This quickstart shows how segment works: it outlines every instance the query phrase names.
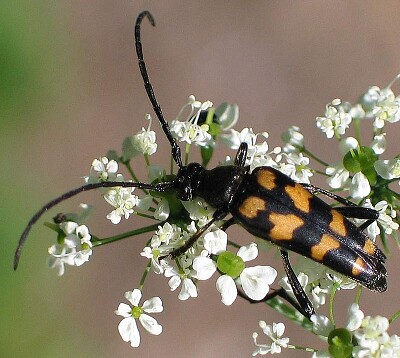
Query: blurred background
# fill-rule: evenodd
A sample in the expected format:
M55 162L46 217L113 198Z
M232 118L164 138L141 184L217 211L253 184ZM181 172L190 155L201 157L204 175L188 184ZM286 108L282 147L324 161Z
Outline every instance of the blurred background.
M34 228L24 250L18 272L12 271L12 259L19 235L34 212L50 199L82 183L81 177L87 174L93 159L106 154L109 149L120 150L123 137L136 133L144 124L144 114L151 111L137 66L133 37L135 17L142 10L151 10L156 20L156 29L144 22L142 33L145 58L156 93L167 118L173 118L191 93L201 100L209 99L217 105L224 101L240 104L240 119L237 128L253 126L255 132L266 131L270 133L270 147L281 145L280 134L292 125L300 126L310 149L319 153L326 161L334 163L339 157L335 142L327 140L315 126L315 117L324 113L325 104L336 98L353 101L371 85L386 86L400 70L400 48L399 1L351 1L322 2L318 1L116 1L15 1L0 3L0 167L3 188L0 203L0 278L1 292L0 357L212 357L249 357L253 349L251 334L258 329L258 321L279 322L282 318L263 305L252 306L239 300L230 308L223 306L212 282L201 283L199 297L185 302L178 301L176 292L170 293L165 279L153 276L146 286L144 299L160 294L164 302L165 312L156 316L165 332L157 338L142 332L142 346L136 350L121 340L117 328L120 318L113 314L125 292L137 286L146 262L138 256L148 236L127 240L96 250L90 262L79 269L70 267L61 279L46 267L47 249L55 238L41 224L59 212L76 211L78 202L94 203L97 209L87 224L99 237L113 235L123 230L104 219L108 209L94 192L65 203L50 213ZM389 260L389 290L384 295L364 291L361 304L367 314L391 316L400 306L396 260ZM284 335L290 337L293 344L324 346L290 322ZM398 151L395 144L399 134L399 125L392 125L387 138L392 145L387 154L388 158ZM160 150L153 163L168 163L167 141L159 135ZM346 309L354 295L338 296L335 310ZM145 225L136 219L123 224L125 229ZM298 357L310 355L286 350L281 356ZM397 321L390 332L399 334L400 326ZM327 187L323 180L315 179L314 184ZM281 271L281 262L269 263ZM243 237L247 235L240 227L236 232ZM216 160L232 153L219 153ZM155 123L152 127L161 134Z

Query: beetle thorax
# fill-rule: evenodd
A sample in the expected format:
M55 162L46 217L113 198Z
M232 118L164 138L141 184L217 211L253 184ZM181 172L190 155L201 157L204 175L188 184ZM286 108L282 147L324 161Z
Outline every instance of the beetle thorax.
M205 171L204 167L197 163L191 163L179 169L177 176L175 180L175 189L177 189L177 195L180 200L187 201L191 200L198 195L198 191L200 183L202 180Z

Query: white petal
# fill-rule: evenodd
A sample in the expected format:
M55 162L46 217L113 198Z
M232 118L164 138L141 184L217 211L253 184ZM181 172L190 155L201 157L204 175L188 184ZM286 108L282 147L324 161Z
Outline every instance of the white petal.
M139 306L139 303L142 296L142 292L138 289L134 289L133 291L128 291L125 293L125 297L131 304L135 306Z
M110 220L113 224L118 224L121 220L121 216L117 214L117 210L114 210L105 217Z
M359 144L357 140L355 138L351 137L346 137L348 138L343 138L339 143L339 147L342 153L342 154L346 154L350 149L357 149Z
M274 323L273 326L273 331L275 332L275 336L277 337L281 337L283 334L285 330L285 326L284 324L280 322L281 323Z
M178 296L178 299L182 300L186 300L190 297L197 297L198 293L197 292L197 288L196 286L191 279L187 278L186 277L183 281L182 287L180 292Z
M325 316L321 315L313 314L310 319L313 324L313 332L319 335L323 336L328 337L329 333L334 329L334 327L330 320Z
M255 266L257 267L245 268L240 276L241 286L242 284L243 289L247 296L254 300L260 300L264 298L269 291L269 285L276 279L277 273L275 269L269 266Z
M125 318L119 323L118 328L120 334L123 340L126 342L130 341L132 347L138 347L140 343L140 335L134 318L132 317L128 317L130 318Z
M351 331L354 331L360 327L363 319L364 318L364 314L359 308L358 304L352 303L354 304L351 304L348 310L348 316L349 316L346 328Z
M366 176L361 172L357 172L353 177L351 182L350 189L350 193L352 197L356 199L360 199L365 197L368 196L371 191L370 185L368 180Z
M175 275L171 277L168 283L168 284L170 287L171 291L172 291L176 290L179 286L181 282L181 280L180 276L176 275Z
M163 309L162 300L158 297L154 297L152 298L147 300L143 303L142 307L145 312L150 313L158 313L163 311Z
M210 278L214 273L217 270L216 263L211 259L207 257L199 256L194 259L193 264L193 268L195 271L195 277L200 280L206 280Z
M373 141L371 145L371 147L375 153L376 154L381 154L385 152L387 143L385 136L386 136L386 133L383 133L383 134L375 136Z
M226 305L231 305L235 300L237 296L237 289L236 285L234 281L231 277L227 275L222 275L224 276L220 276L217 280L216 285L217 290L221 293L222 302Z
M226 251L227 245L227 235L225 231L219 229L215 231L207 233L204 237L204 248L209 252L213 254L218 254L221 252Z
M169 204L167 199L163 198L160 202L154 213L154 218L158 220L163 221L167 219L169 215L170 211Z
M114 312L118 315L127 318L127 317L131 317L131 307L128 305L124 303L120 303L117 310Z
M154 335L158 335L162 333L162 326L158 324L158 323L155 319L150 316L146 314L141 314L139 318L139 320L144 328L150 333Z
M258 256L258 249L256 244L254 243L252 243L246 246L242 246L238 251L237 255L242 258L244 262L250 261L254 259Z

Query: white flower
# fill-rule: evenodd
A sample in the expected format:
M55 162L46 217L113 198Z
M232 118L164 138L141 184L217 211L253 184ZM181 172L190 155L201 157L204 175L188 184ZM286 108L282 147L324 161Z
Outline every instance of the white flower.
M387 330L389 326L389 322L386 317L378 316L373 317L367 316L362 320L361 327L354 332L354 335L357 340L358 346L355 347L354 352L354 357L381 357L380 352L390 340L390 336L388 335Z
M120 335L125 342L130 342L132 347L138 347L140 343L140 335L137 327L136 318L148 332L154 335L158 335L162 333L162 326L153 318L145 313L158 313L163 311L162 300L158 297L154 297L145 301L142 306L139 306L139 302L142 296L141 290L137 289L125 292L125 298L131 303L132 307L124 303L120 303L115 313L120 316L124 317L122 321L119 323L118 328Z
M349 171L345 169L342 163L334 167L327 167L326 170L326 174L330 176L327 180L327 184L333 189L343 189L347 188L350 184L350 175Z
M353 149L354 150L358 148L359 146L358 140L353 137L345 137L347 138L342 138L339 143L339 148L341 152L341 153L346 154L349 150Z
M92 249L91 236L88 228L85 224L79 226L76 222L69 221L58 224L64 232L66 236L62 239L62 243L52 245L48 250L49 255L48 264L50 268L55 268L59 276L63 275L65 271L65 265L76 266L80 266L87 262L92 254Z
M232 104L224 102L215 110L215 114L218 120L218 123L223 130L227 130L231 128L237 123L239 116L239 108L237 104Z
M327 317L323 315L313 314L310 319L313 324L313 328L312 329L314 333L321 336L328 337L330 332L334 329L334 326L331 321Z
M154 218L158 220L163 221L167 219L169 217L170 209L168 200L166 198L162 198L157 206L157 207L154 213Z
M212 102L208 101L202 102L196 101L195 97L191 95L188 102L181 110L178 115L176 119L172 121L170 126L171 132L175 138L181 141L185 142L189 144L193 143L200 146L204 146L211 145L213 141L212 136L208 133L209 127L207 124L197 125L198 121L201 111L207 110L209 108L213 106ZM186 120L187 121L180 121L179 118L187 106L190 108L190 113Z
M400 100L394 96L394 94L390 88L385 88L377 92L378 98L372 111L375 118L374 127L380 129L384 127L385 121L392 123L397 122L400 118L399 114Z
M194 258L193 263L193 268L194 272L193 277L194 277L199 280L207 280L215 273L217 269L217 265L212 259L208 257L208 252L209 251L205 250L201 253L201 255Z
M109 181L123 181L123 177L121 174L117 174L118 168L118 163L114 160L110 160L106 157L101 157L101 158L93 160L91 167L89 176L85 176L84 179L86 183L93 183Z
M366 176L361 172L357 172L353 177L351 180L350 189L350 194L352 198L357 199L361 199L366 197L370 194L371 190L371 188L368 180Z
M371 86L365 94L363 95L362 100L363 105L368 108L373 108L378 100L380 95L380 88L376 86Z
M291 126L287 131L283 133L281 137L284 142L286 143L284 147L283 148L283 152L287 153L291 153L293 152L297 153L303 149L304 147L304 137L301 133L299 127L295 126Z
M196 298L198 295L197 288L190 276L190 269L183 269L179 272L170 266L169 268L165 270L165 277L171 277L168 283L170 287L171 291L174 291L182 284L181 290L178 296L178 300L186 300L191 297Z
M390 180L395 178L399 178L400 176L400 159L394 159L390 160L378 160L374 163L374 167L379 176L383 177L382 178Z
M214 254L218 254L221 252L225 251L227 246L227 241L228 241L226 232L222 230L219 229L211 232L208 232L204 237L204 247L209 253Z
M160 247L162 248L157 247L155 248L149 247L145 247L141 253L139 254L142 256L147 258L151 260L151 266L153 270L154 273L159 274L163 274L165 270L171 267L168 263L167 260L159 260L159 257L162 256L167 255L169 251L169 248L165 247Z
M264 355L268 353L274 354L277 353L281 353L282 348L288 347L289 340L290 339L286 337L282 338L285 329L285 325L282 323L273 323L271 327L271 325L267 325L265 321L260 321L259 325L265 335L271 340L271 344L261 344L257 342L258 335L255 331L253 334L253 339L257 349L253 352L252 356L256 356L258 354Z
M134 212L133 208L138 204L138 197L132 194L135 188L130 188L116 187L111 189L104 195L104 199L111 205L116 208L116 209L106 216L113 224L118 224L121 220L122 216L124 216L126 220Z
M209 127L207 124L197 125L196 123L186 122L182 122L175 120L172 121L170 129L175 138L182 142L185 142L189 144L193 143L200 146L206 146L210 144L212 140L212 136L208 133Z
M311 292L312 296L312 302L317 306L325 303L325 295L331 293L334 283L337 289L354 289L357 285L354 281L336 272L321 264L303 256L299 256L296 265L296 271L306 274L308 277L308 282L305 290ZM288 291L290 291L289 287L285 287Z
M353 119L360 119L365 118L366 114L361 104L357 104L351 108L349 113Z
M277 271L273 268L269 266L257 266L244 268L237 279L238 283L242 286L243 290L248 297L254 300L260 300L264 298L269 291L269 285L273 283L277 275ZM233 278L227 274L221 276L217 279L216 286L222 297L222 302L226 305L231 305L235 300L237 296L237 290L234 278ZM251 245L244 246L239 249L237 255L240 258L245 262L255 259L258 255L257 245L254 243L249 244Z
M151 242L151 247L153 248L157 247L157 248L162 244L169 245L170 243L171 242L178 241L181 236L182 232L181 228L173 224L167 222L162 226L158 226L158 229L152 237Z
M321 278L317 274L318 279L314 277L312 281L310 280L308 275L302 272L300 272L297 277L298 280L301 286L307 294L308 292L312 295L310 298L314 308L316 309L320 306L325 304L326 300L326 295L330 291L326 288L322 288L320 282ZM282 288L290 295L295 298L294 292L292 287L288 279L285 275L279 282Z
M155 153L157 149L156 137L156 133L154 131L150 130L151 126L152 120L151 116L147 113L146 118L149 122L148 129L143 128L136 134L130 137L125 138L122 149L123 155L123 160L126 161L140 154L145 155L151 155Z
M249 245L241 247L238 251L236 259L229 263L227 270L236 270L238 264L243 266L234 278L229 274L224 274L217 279L216 285L217 289L221 294L222 302L226 305L231 305L235 300L237 296L237 290L236 283L242 286L243 290L249 298L256 300L260 300L264 298L269 291L269 285L273 283L277 275L276 270L269 266L265 266L245 267L244 262L250 261L257 257L258 253L257 245L254 242ZM200 280L206 280L210 278L217 269L217 264L208 256L206 251L203 251L201 255L194 258L193 263L193 268L196 272L192 275ZM205 245L210 250L208 252L221 255L228 254L234 257L234 254L226 251L226 242L225 233L221 230L206 234Z
M190 219L197 222L197 226L202 227L211 220L215 209L211 207L200 198L195 198L194 200L188 201L183 201L181 202L184 207L189 214Z
M376 204L374 208L379 212L379 216L377 221L379 222L384 229L386 234L390 235L393 231L397 231L399 228L399 224L392 221L395 217L396 219L396 211L391 208L391 204L390 206L386 201L382 200ZM388 209L389 210L389 214L387 214Z
M233 129L230 129L229 133L223 134L221 136L221 141L227 145L231 149L237 150L241 143L247 143L248 146L247 155L248 158L254 158L254 156L267 154L268 150L268 143L265 141L259 144L256 144L258 137L262 137L266 139L269 137L268 133L264 132L257 134L254 133L252 128L245 128L240 132Z
M64 245L55 244L48 248L49 257L48 260L48 267L57 269L57 275L62 276L65 272L65 265L74 266L74 257L76 253L75 248L68 247Z
M313 174L311 170L308 166L309 162L309 158L302 155L302 153L291 153L282 155L287 159L287 163L280 163L278 169L292 179L297 182L304 183L310 183L309 179Z
M327 138L332 138L334 135L338 137L342 136L345 132L352 120L352 118L350 114L346 112L342 106L340 106L341 102L339 99L336 99L332 101L332 103L327 105L325 112L325 117L317 117L316 120L317 127L319 128L326 134Z
M384 153L386 149L387 144L386 137L386 133L382 133L382 134L374 136L373 143L372 141L371 147L375 153L379 155Z
M364 313L359 309L359 305L355 303L354 303L349 306L348 311L348 321L346 325L346 328L351 331L354 331L360 327L362 322L364 318Z
M379 214L378 219L369 225L367 229L367 233L370 238L374 240L380 233L380 229L378 223L382 226L386 234L390 235L393 231L397 231L399 228L399 224L393 221L394 218L396 218L396 211L392 209L391 205L389 205L385 200L379 201L374 207L372 204L370 199L366 199L362 206L372 208L376 210Z

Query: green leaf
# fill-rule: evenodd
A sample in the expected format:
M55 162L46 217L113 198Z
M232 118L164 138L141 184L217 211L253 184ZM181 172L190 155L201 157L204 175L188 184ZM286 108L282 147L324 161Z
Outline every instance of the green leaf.
M353 173L361 172L368 171L368 169L373 168L374 164L378 159L378 155L369 147L362 146L355 150L353 149L346 153L343 159L343 164L346 170Z
M344 328L339 328L330 332L328 339L329 349L328 347L329 352L333 357L338 358L342 358L351 357L352 351L353 349L352 336L351 332Z
M202 164L205 168L206 167L211 159L213 154L214 149L212 146L209 146L205 147L201 147L201 150Z

